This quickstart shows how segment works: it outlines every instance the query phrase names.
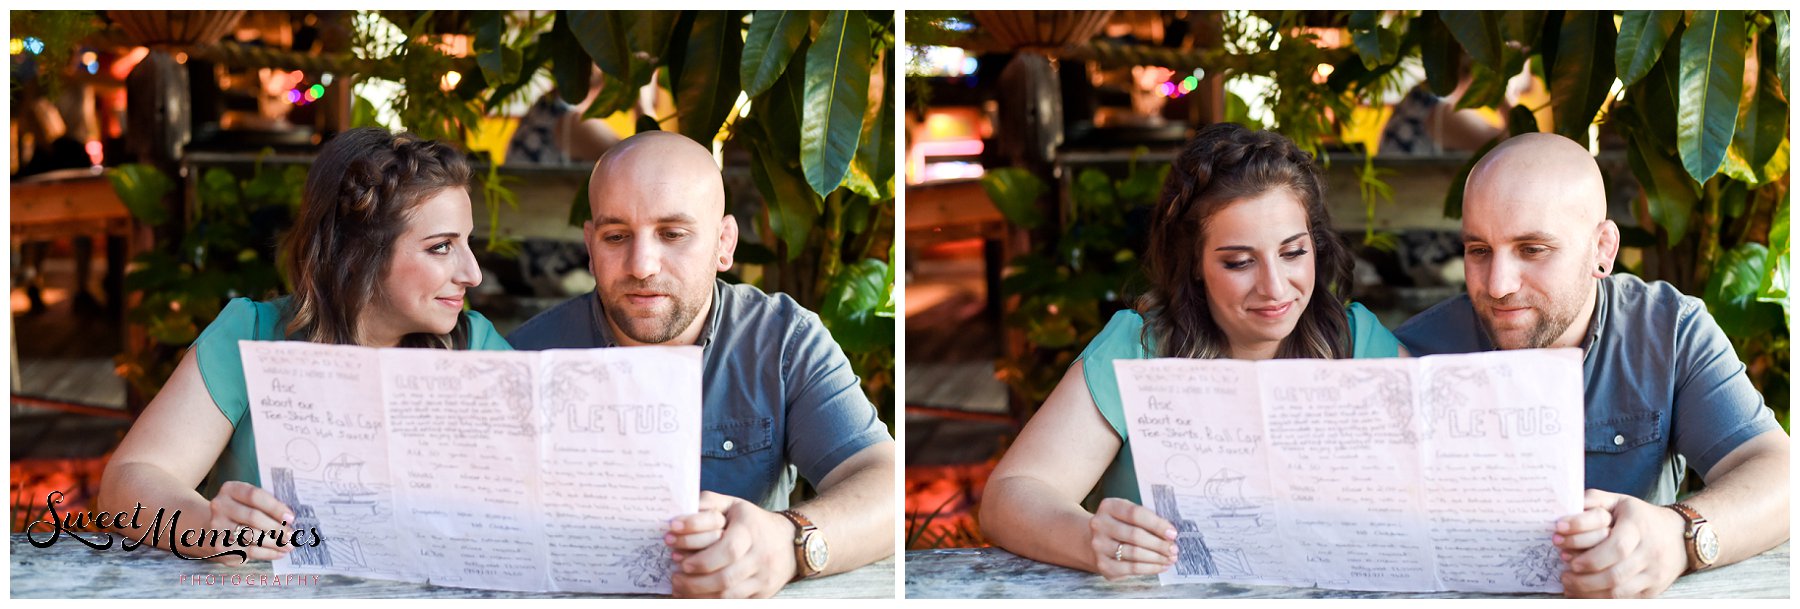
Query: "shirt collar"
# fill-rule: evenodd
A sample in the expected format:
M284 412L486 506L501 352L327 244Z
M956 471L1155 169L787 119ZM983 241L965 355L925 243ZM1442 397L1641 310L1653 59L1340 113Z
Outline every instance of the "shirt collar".
M707 319L695 344L704 348L711 343L722 316L723 292L727 284L722 280L715 278L715 283ZM597 291L590 293L592 303L591 310L598 344L603 347L615 347L619 346L605 314Z
M1587 334L1583 342L1580 346L1583 350L1584 361L1590 359L1596 345L1603 336L1605 324L1609 309L1609 292L1604 284L1608 279L1601 279L1596 281L1594 288L1596 292L1594 309Z

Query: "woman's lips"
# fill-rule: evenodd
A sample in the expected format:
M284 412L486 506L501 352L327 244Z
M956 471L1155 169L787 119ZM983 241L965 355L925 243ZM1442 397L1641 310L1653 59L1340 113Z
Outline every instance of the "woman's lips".
M435 299L440 303L448 307L459 309L463 306L464 299L460 297L450 298L440 297Z
M1252 314L1256 316L1271 319L1276 319L1285 316L1292 308L1294 301L1289 301L1280 305L1269 307L1255 308L1249 309Z

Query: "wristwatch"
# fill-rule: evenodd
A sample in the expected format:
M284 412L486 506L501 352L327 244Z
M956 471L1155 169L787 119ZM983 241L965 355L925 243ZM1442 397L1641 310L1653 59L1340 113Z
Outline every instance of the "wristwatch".
M1677 503L1666 506L1681 515L1685 522L1684 537L1686 541L1688 573L1710 567L1715 563L1719 555L1720 547L1716 533L1707 520L1691 507L1681 503Z
M823 535L815 525L805 516L794 510L786 510L779 512L797 527L794 540L796 557L796 569L795 580L816 576L825 569L829 556L828 547Z

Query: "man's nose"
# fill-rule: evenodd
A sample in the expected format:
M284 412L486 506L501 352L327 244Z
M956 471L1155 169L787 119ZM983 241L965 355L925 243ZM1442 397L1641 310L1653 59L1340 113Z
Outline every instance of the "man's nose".
M1495 300L1501 300L1520 290L1521 269L1519 264L1508 256L1500 255L1494 255L1487 268L1486 287L1489 297Z
M660 252L654 240L644 239L636 239L628 250L627 271L634 277L638 279L647 279L656 275L660 272Z

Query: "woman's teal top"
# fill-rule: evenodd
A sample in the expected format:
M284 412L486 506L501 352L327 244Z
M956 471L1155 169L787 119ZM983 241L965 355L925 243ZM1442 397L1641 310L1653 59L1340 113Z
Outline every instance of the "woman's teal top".
M1076 361L1084 363L1084 378L1093 400L1101 413L1121 439L1121 448L1101 478L1100 485L1104 497L1120 497L1141 504L1116 375L1112 362L1119 359L1146 359L1154 357L1154 342L1147 349L1142 334L1144 319L1137 311L1125 310L1117 313L1080 355ZM1358 303L1352 303L1345 308L1351 332L1354 358L1385 358L1398 356L1400 344L1396 337L1380 323L1374 314Z
M202 496L212 499L225 481L237 480L259 485L259 472L245 379L239 348L239 340L270 341L287 340L285 332L277 327L290 298L284 297L267 302L258 302L245 298L234 298L194 342L199 372L214 403L234 428L232 436L201 488ZM510 346L485 317L473 310L464 313L470 332L469 350L511 350Z

